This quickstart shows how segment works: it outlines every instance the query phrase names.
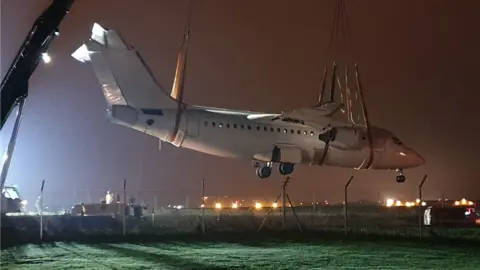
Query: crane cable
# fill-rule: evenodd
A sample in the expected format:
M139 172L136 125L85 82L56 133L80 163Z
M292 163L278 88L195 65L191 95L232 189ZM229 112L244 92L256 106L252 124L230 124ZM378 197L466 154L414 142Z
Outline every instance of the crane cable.
M333 20L330 32L330 38L327 52L330 57L333 53L334 42L338 42L340 39L340 34L346 37L348 43L353 49L353 40L345 2L345 0L335 0L335 4ZM359 167L359 169L363 167L368 169L372 166L374 158L374 147L370 124L364 98L363 91L358 70L357 64L353 63L354 67L356 80L356 89L360 99L362 113L367 133L369 148L369 158L365 165L365 159ZM351 107L351 99L350 90L348 86L348 64L345 69L345 79L347 114L347 119L354 125L353 117ZM335 81L337 81L340 89L340 83L336 74L336 64L334 61L333 66L333 72L330 93L330 101L334 101ZM327 73L325 69L321 92L319 102L323 101L325 81ZM329 145L327 142L321 164L325 158Z
M347 11L346 7L345 0L336 0L335 3L333 21L330 32L330 36L328 50L329 56L332 52L334 41L339 41L341 34L346 37L348 41L350 46L353 46L353 40Z

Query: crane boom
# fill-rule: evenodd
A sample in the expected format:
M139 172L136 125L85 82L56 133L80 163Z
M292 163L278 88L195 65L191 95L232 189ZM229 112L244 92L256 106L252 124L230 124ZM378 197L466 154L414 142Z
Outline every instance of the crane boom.
M73 4L74 0L53 0L49 7L37 18L23 43L20 48L14 60L2 81L0 88L0 129L1 131L9 115L15 106L19 105L15 123L11 137L8 146L7 151L3 156L3 160L0 177L0 191L3 190L10 163L14 150L25 100L28 95L29 80L38 65L43 53L45 53L54 37L58 34L58 27L65 16Z
M35 70L40 60L42 55L48 48L55 35L58 33L58 27L65 16L73 4L74 0L53 0L49 7L37 18L23 43L20 48L10 67L2 81L0 88L0 130L2 129L10 113L20 99L27 97L28 93L28 81Z

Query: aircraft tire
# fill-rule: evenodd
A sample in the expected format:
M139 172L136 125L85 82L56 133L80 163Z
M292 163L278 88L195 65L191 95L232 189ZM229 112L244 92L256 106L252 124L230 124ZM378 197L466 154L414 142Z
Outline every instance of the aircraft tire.
M267 178L271 175L272 169L266 166L261 167L257 168L256 173L258 177L262 179Z
M397 183L401 183L405 182L406 178L404 175L400 175L396 176L396 179Z
M279 170L280 174L284 175L288 175L292 173L293 173L294 169L294 164L290 163L281 163L279 167Z

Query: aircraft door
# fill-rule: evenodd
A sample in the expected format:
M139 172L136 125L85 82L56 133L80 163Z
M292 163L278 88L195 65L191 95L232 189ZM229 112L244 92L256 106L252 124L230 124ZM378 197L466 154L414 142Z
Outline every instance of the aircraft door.
M199 134L199 124L200 120L198 116L192 115L188 115L187 118L187 131L186 129L187 136L193 137L197 137Z

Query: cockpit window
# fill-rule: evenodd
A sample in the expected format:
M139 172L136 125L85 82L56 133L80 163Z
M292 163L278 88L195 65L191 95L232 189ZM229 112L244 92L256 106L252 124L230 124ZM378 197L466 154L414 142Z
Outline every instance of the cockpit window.
M398 139L400 138L398 138L394 136L393 138L392 136L392 140L395 144L399 145L402 145L402 142Z

